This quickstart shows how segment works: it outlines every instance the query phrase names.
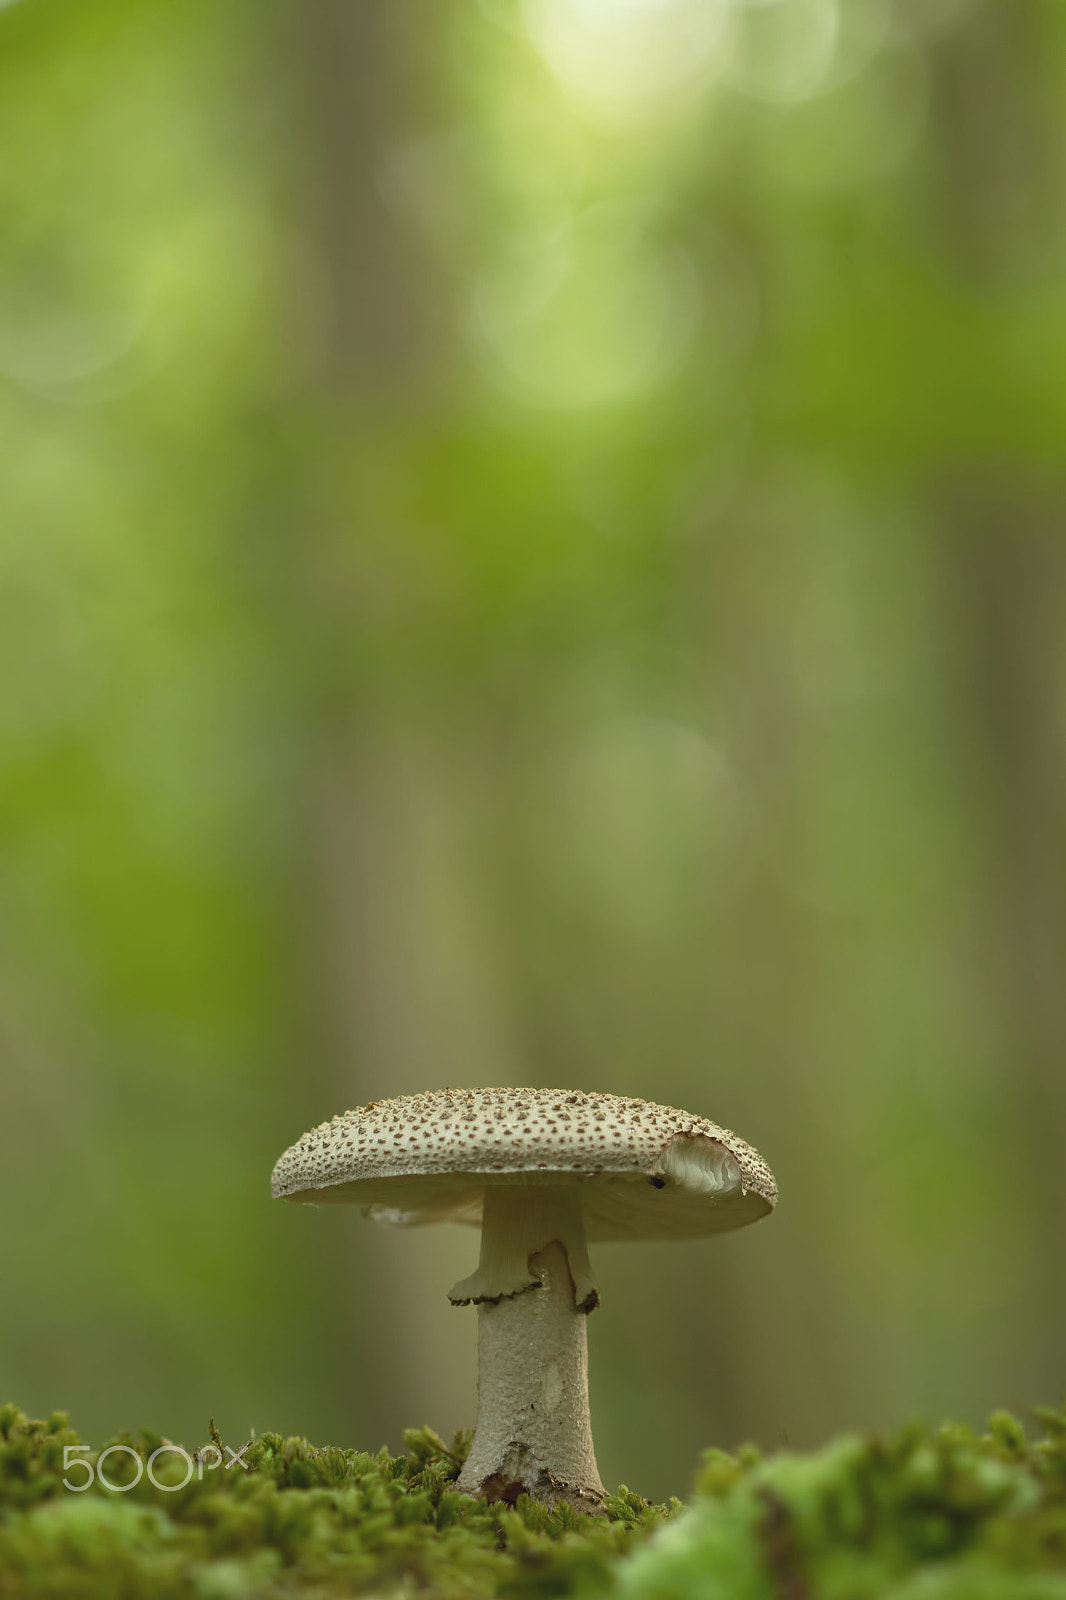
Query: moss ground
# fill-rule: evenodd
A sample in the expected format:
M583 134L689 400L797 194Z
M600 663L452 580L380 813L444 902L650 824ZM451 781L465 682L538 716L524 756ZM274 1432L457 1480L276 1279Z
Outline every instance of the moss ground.
M454 1597L459 1600L613 1596L629 1600L1066 1600L1066 1412L1039 1412L1040 1435L1031 1439L1018 1421L1000 1412L981 1437L960 1426L912 1427L890 1440L844 1438L811 1455L705 1452L689 1505L653 1506L625 1488L609 1499L607 1518L584 1518L565 1507L550 1513L523 1497L515 1507L488 1506L456 1493L454 1486L468 1440L460 1434L449 1446L428 1428L407 1433L403 1457L324 1447L266 1432L245 1445L238 1464L214 1431L201 1461L164 1448L146 1472L150 1456L169 1443L147 1429L87 1451L62 1412L34 1421L10 1404L0 1409L0 1596L165 1600L177 1595L217 1600L353 1595Z

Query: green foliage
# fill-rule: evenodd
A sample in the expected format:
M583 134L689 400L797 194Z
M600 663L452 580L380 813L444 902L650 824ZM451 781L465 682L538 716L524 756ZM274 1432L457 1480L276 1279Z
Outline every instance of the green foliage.
M217 1600L255 1596L425 1593L464 1600L613 1595L626 1600L781 1600L1066 1600L1066 1412L1040 1412L1045 1436L1031 1443L1017 1419L996 1412L983 1438L958 1425L909 1427L892 1439L843 1437L814 1455L705 1452L691 1508L652 1505L624 1486L607 1500L606 1518L584 1517L565 1505L553 1510L522 1497L514 1507L477 1503L454 1488L470 1438L459 1432L449 1446L430 1427L406 1431L404 1457L312 1446L304 1439L265 1433L247 1443L237 1467L212 1424L212 1445L192 1456L193 1468L177 1454L156 1458L156 1487L135 1467L168 1442L149 1429L108 1442L127 1448L108 1457L103 1488L96 1470L103 1451L86 1451L94 1481L81 1493L64 1488L64 1451L81 1444L62 1411L34 1422L11 1404L0 1409L0 1595L166 1597L186 1594ZM71 1466L68 1482L84 1482L86 1470Z

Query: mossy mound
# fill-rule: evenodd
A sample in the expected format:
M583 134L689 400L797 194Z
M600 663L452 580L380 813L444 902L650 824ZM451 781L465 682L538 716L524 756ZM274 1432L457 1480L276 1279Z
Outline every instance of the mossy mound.
M1040 1411L1043 1436L1030 1442L1021 1424L1006 1412L994 1413L984 1437L952 1423L935 1430L916 1424L889 1440L844 1437L809 1456L782 1453L762 1460L754 1450L735 1458L714 1450L706 1452L697 1478L695 1504L617 1571L613 1593L621 1600L907 1600L1066 1600L1066 1412Z
M515 1507L485 1505L454 1490L470 1436L459 1434L450 1447L430 1429L408 1431L404 1457L311 1446L306 1440L266 1432L242 1448L239 1463L212 1428L212 1442L185 1457L151 1430L110 1440L101 1451L85 1451L63 1412L35 1422L10 1405L0 1408L0 1596L35 1595L102 1600L162 1600L193 1595L208 1600L249 1600L253 1597L428 1594L463 1600L604 1592L623 1552L681 1506L655 1507L624 1489L609 1499L607 1518L585 1518L564 1505L552 1512L522 1496Z
M427 1595L459 1600L616 1596L621 1600L1050 1600L1066 1600L1066 1413L1042 1412L1043 1437L1030 1442L1018 1421L998 1413L982 1438L956 1425L910 1428L892 1440L844 1438L811 1456L705 1453L691 1506L654 1506L624 1488L609 1500L607 1518L585 1518L564 1507L551 1512L523 1497L515 1507L486 1506L454 1491L468 1438L460 1434L449 1447L430 1428L407 1433L404 1457L311 1447L306 1440L265 1433L236 1452L218 1438L188 1457L148 1430L109 1441L102 1451L85 1451L63 1412L35 1422L10 1405L0 1409L0 1595L133 1600L191 1596L208 1600Z

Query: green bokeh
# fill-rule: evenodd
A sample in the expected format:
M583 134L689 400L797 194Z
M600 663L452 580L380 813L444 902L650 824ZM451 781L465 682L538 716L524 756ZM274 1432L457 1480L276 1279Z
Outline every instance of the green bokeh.
M594 1424L603 1476L664 1500L707 1443L814 1446L836 1431L1055 1400L1063 1392L1066 1038L1066 473L1066 19L1056 1L783 0L757 9L707 5L292 0L23 0L0 9L0 1390L39 1412L68 1405L90 1441L147 1421L176 1438L269 1426L371 1451L425 1420L447 1435L474 1417L473 1317L448 1307L445 1288L471 1266L472 1235L389 1236L352 1217L272 1205L267 1182L275 1156L311 1124L366 1099L453 1084L525 1083L620 1091L683 1106L738 1129L775 1167L783 1199L772 1222L705 1246L601 1248L602 1307L590 1327Z

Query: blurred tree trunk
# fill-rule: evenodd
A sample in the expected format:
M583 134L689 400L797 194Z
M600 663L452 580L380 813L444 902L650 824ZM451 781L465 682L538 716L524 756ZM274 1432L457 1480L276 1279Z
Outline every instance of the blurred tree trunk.
M1039 1152L1036 1172L1011 1163L1012 1150L988 1151L990 1182L1006 1182L1029 1194L1037 1259L1056 1260L1066 1228L1066 1172L1060 1155L1066 1106L1066 702L1063 692L1066 494L1058 474L1015 458L961 460L939 489L960 662L959 713L977 756L973 775L988 849L983 958L1003 1022L998 1054L1015 1068L1003 1091L1004 1121L1027 1152ZM1063 172L1056 170L1052 120L1043 116L1041 27L1048 14L1043 0L1001 0L978 9L968 24L943 42L934 60L934 130L943 164L945 244L955 263L961 293L1016 306L1041 289L1041 278L1064 269L1060 224ZM1043 1303L1030 1307L1016 1354L1020 1393L1049 1395L1061 1378L1061 1348L1066 1329L1066 1285L1060 1273L1043 1278ZM1013 403L1006 382L1000 403Z
M434 806L435 783L416 735L406 739L389 707L389 684L367 668L358 645L362 629L379 627L374 596L401 594L394 626L404 629L402 560L391 528L367 524L389 519L360 482L360 464L372 460L377 436L402 456L414 432L410 419L426 408L428 376L435 358L431 265L387 201L387 162L424 105L437 38L449 11L393 0L311 0L291 17L292 37L302 40L308 219L312 244L302 320L319 344L309 399L317 421L312 470L327 481L307 483L307 531L297 559L309 577L303 648L313 663L314 747L305 782L312 886L310 931L329 1065L324 1073L327 1114L390 1095L439 1086L449 1059L435 986L440 950L440 832L424 816ZM474 1330L446 1304L450 1255L477 1239L383 1237L354 1215L348 1218L349 1335L356 1352L337 1426L344 1442L397 1447L400 1427L428 1421L443 1428L474 1417Z
M425 14L415 15L410 0L361 0L312 0L301 12L307 43L307 107L311 145L309 189L317 240L324 306L320 372L323 383L352 398L371 396L380 404L382 392L413 395L427 364L428 333L424 316L428 273L384 198L385 165L394 142L407 131L410 106L417 93L413 39L429 25Z

